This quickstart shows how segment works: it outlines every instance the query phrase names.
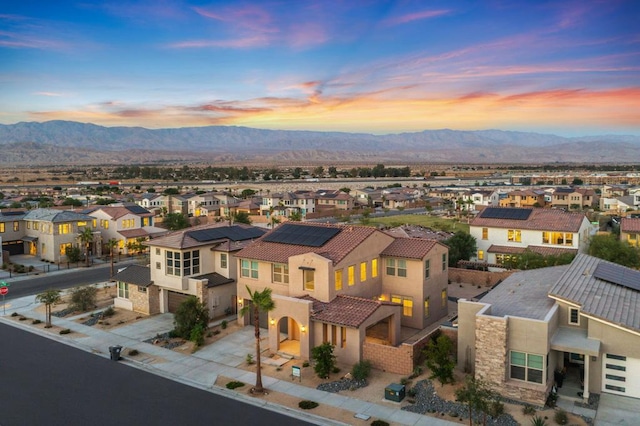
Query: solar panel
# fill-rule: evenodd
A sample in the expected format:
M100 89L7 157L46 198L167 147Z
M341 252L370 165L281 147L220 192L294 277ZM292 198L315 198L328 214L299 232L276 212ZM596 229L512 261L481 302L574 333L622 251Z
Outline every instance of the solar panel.
M638 291L640 291L640 271L633 270L619 265L602 262L600 262L596 268L593 274L595 278Z
M150 212L146 209L138 205L128 205L124 207L134 214L145 214Z
M13 216L24 215L27 213L24 211L8 211L0 213L1 216Z
M297 225L292 225L284 223L278 227L262 240L269 242L308 246L315 247L321 247L341 231L341 229L321 226Z
M187 232L188 235L199 242L203 242L224 239L228 239L232 241L242 241L260 237L267 231L262 229L253 227L247 228L235 225L230 226L219 227L193 231Z
M490 207L484 209L480 215L481 218L501 219L518 220L527 220L533 211L532 209L515 208L497 207Z

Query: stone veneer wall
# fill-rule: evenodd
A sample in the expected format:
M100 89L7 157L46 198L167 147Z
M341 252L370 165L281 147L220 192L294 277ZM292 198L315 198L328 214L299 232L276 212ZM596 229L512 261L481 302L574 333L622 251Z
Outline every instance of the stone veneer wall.
M408 375L412 373L414 368L413 361L413 345L402 344L399 346L393 346L377 344L375 343L363 342L363 359L370 361L373 367L380 370L390 372L396 374Z
M504 397L529 403L533 405L541 407L545 405L547 393L545 388L540 388L540 385L531 385L524 383L522 385L518 385L510 383L506 383L499 389L499 393Z
M504 318L493 317L482 315L476 316L476 344L475 377L487 382L498 390L504 386L507 366L507 351L508 321Z
M207 289L208 280L205 281L199 280L197 281L196 282L196 295L201 302L205 307L209 306L208 302L209 296L208 287Z
M476 285L476 286L491 287L510 276L512 274L517 271L513 270L498 272L481 271L469 269L455 268L448 268L448 278L451 283L466 283Z
M159 293L157 287L153 286L147 287L147 292L141 292L138 286L130 284L129 287L129 299L132 303L132 308L134 312L142 313L147 315L151 315L159 313Z

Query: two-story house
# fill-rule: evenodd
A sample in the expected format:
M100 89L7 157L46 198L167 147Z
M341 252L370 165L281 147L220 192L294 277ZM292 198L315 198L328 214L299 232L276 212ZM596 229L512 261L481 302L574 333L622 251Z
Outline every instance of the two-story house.
M571 264L515 273L506 279L478 301L460 299L458 303L458 365L486 381L503 396L542 406L555 384L559 397L582 397L586 401L591 393L608 393L640 399L640 315L640 272L584 254L578 254Z
M24 240L24 230L25 226L23 219L26 214L26 210L12 210L2 209L0 212L0 240L2 244L1 250L7 251L9 255L18 255L32 252L36 250L34 241L29 239Z
M526 208L487 207L470 222L470 235L476 239L477 247L477 252L474 260L496 265L508 265L513 258L528 250L545 255L556 255L564 253L578 253L586 250L591 232L590 223L584 214L551 209Z
M640 218L629 218L625 217L621 219L620 228L620 240L625 241L634 247L640 247Z
M315 192L316 210L320 211L323 210L350 210L354 208L355 204L354 198L347 193L339 190L319 190Z
M597 205L598 201L594 190L589 188L564 188L560 187L555 189L552 195L551 207L556 208L570 210L586 208L591 208Z
M544 191L540 190L530 190L521 190L511 191L507 193L507 196L499 201L499 206L510 207L545 207L545 202Z
M334 352L343 362L352 363L362 360L365 352L365 342L372 341L386 345L399 344L401 326L422 329L447 315L446 292L448 280L447 267L448 247L433 240L398 238L369 227L286 222L237 253L240 270L237 289L240 304L251 303L246 287L256 292L271 287L276 308L262 319L261 325L269 330L269 345L274 352L283 350L292 355L308 360L313 347L329 341L335 346ZM252 316L238 318L241 324L252 321Z

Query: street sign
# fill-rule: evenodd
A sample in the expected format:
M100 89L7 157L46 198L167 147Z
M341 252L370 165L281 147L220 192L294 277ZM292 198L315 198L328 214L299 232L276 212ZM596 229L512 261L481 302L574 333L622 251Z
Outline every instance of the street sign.
M9 287L0 287L0 295L1 295L5 296L4 295L8 294L9 289L7 288Z
M10 286L10 284L4 281L0 281L0 287L6 287Z

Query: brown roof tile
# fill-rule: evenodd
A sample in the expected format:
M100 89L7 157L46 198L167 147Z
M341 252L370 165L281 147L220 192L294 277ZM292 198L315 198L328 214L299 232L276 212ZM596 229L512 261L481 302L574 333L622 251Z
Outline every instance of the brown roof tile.
M517 247L498 245L491 245L486 251L490 253L509 254L520 254L524 253L527 249L532 252L540 254L544 256L555 255L555 256L566 253L577 253L577 249L564 248L560 247L554 247L536 246L530 245L525 248L521 247Z
M300 298L314 302L313 303L311 315L311 319L315 321L357 328L379 308L384 305L391 305L400 306L394 303L363 298L345 295L338 295L329 303L319 301L307 295Z
M640 218L622 218L620 227L620 231L623 232L640 232Z
M438 241L419 238L397 238L388 246L381 253L382 256L397 257L415 259L423 259L434 246L438 244Z
M522 210L531 210L532 212L527 220L504 219L496 218L482 218L481 214L477 216L471 221L470 226L485 227L491 227L513 229L574 232L578 232L582 223L585 218L585 214L552 209L535 208L531 209L519 209Z

